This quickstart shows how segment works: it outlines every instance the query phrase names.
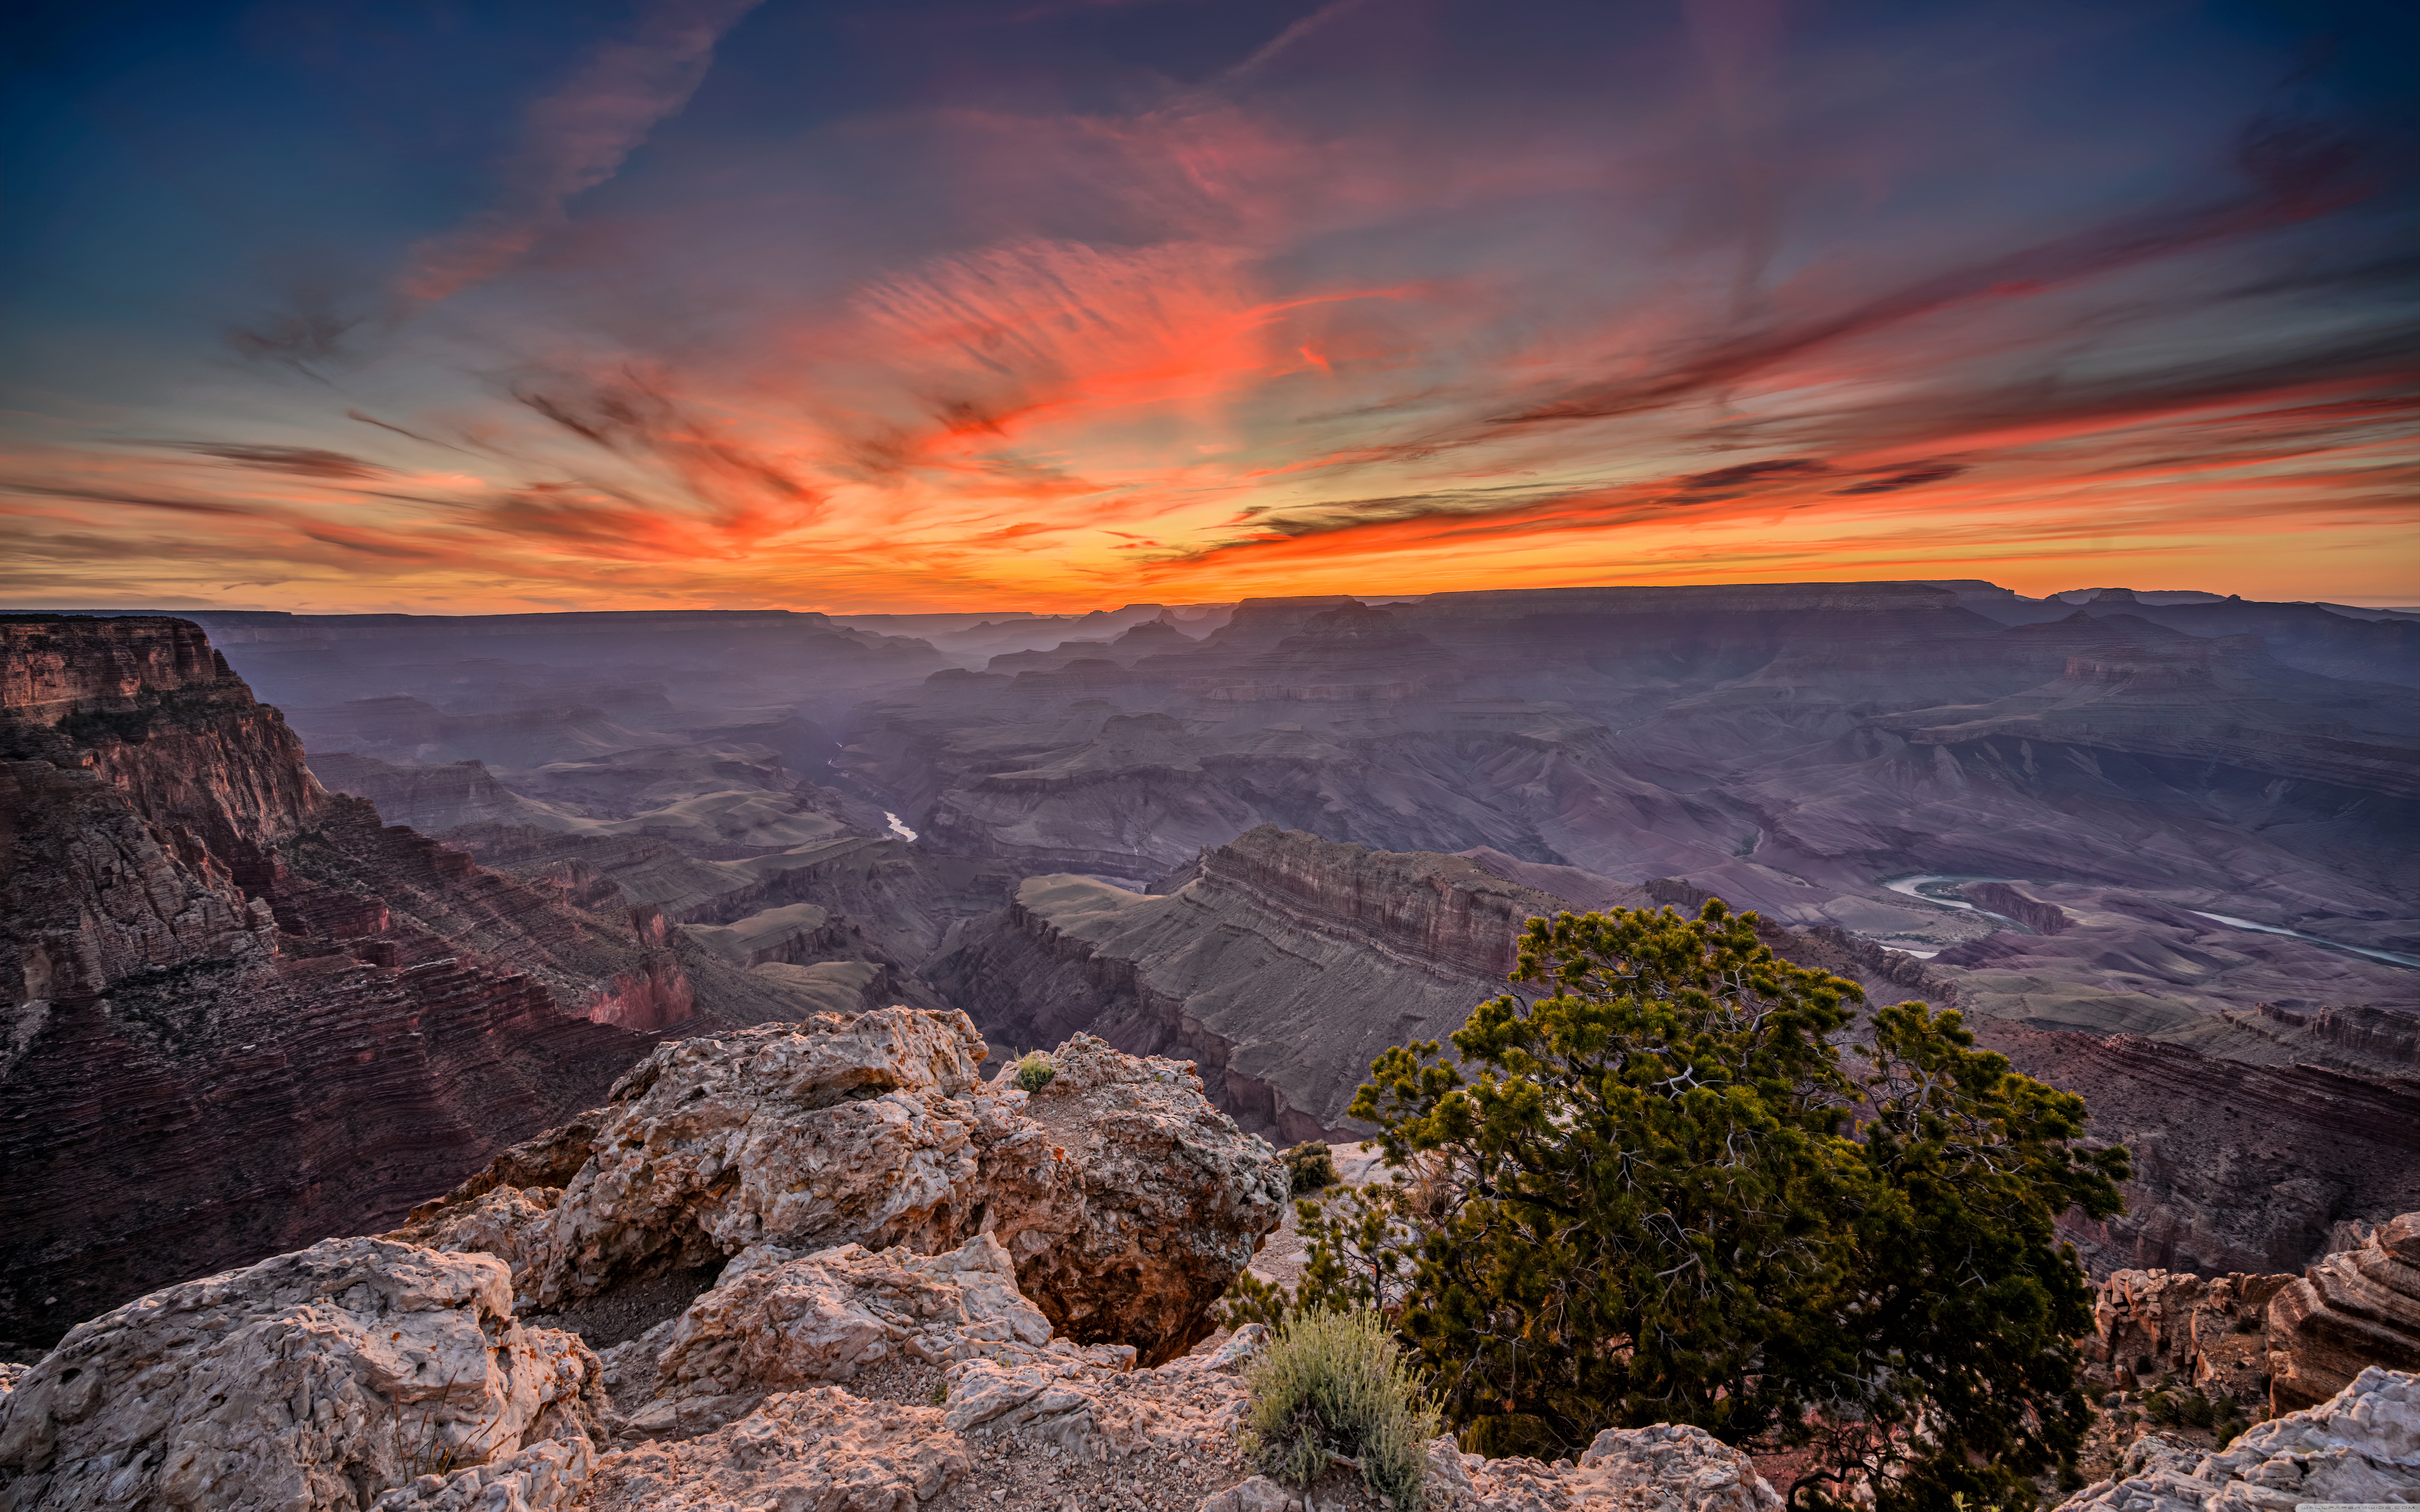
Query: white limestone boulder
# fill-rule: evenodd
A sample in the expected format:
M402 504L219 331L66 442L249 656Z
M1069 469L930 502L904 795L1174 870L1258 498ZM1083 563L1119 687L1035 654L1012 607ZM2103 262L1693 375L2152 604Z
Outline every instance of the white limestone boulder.
M529 1484L551 1506L583 1483L597 1449L601 1364L576 1335L516 1323L505 1265L489 1256L443 1254L380 1239L335 1239L251 1266L161 1289L76 1327L0 1401L0 1508L64 1512L152 1504L189 1509L263 1507L354 1512L380 1493L431 1473L446 1477L549 1443L555 1468Z

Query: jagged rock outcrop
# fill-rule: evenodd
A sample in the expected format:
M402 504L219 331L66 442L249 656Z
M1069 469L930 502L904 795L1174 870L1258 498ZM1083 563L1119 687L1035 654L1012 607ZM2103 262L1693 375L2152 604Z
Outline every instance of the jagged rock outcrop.
M586 1478L602 1437L601 1362L573 1335L516 1323L505 1268L488 1256L446 1255L372 1239L342 1239L153 1293L77 1327L0 1401L0 1508L70 1512L77 1508L272 1506L353 1512L380 1489L473 1465L521 1479L522 1505L551 1506Z
M540 1147L514 1149L444 1199L423 1207L395 1237L444 1249L475 1249L505 1258L530 1304L555 1307L638 1277L715 1262L764 1244L801 1253L848 1243L938 1252L987 1234L1012 1257L1020 1285L1055 1327L1082 1343L1132 1344L1149 1363L1177 1355L1209 1331L1206 1311L1280 1220L1285 1184L1274 1153L1210 1106L1189 1067L1122 1056L1093 1041L1062 1047L1059 1078L1036 1094L976 1080L985 1046L965 1014L893 1007L848 1018L833 1015L661 1046L614 1087L610 1103ZM508 1185L507 1177L568 1171L560 1187Z
M1080 1029L1134 1053L1182 1052L1201 1065L1220 1103L1248 1126L1290 1142L1346 1131L1345 1108L1376 1056L1394 1044L1450 1034L1480 1001L1503 990L1524 920L1568 907L1560 899L1497 877L1463 856L1375 852L1265 825L1198 858L1184 883L1162 896L1137 894L1080 876L1030 878L1008 909L967 928L955 951L927 969L997 1040L1042 1043Z
M756 1243L814 1248L843 1242L940 1247L968 1223L964 1197L977 1177L976 1106L956 1100L973 1088L984 1045L962 1015L891 1008L846 1021L833 1015L660 1046L613 1087L608 1105L578 1120L594 1134L558 1134L550 1161L571 1171L560 1189L514 1187L484 1172L444 1200L416 1211L398 1237L448 1248L476 1246L511 1258L517 1286L534 1305L555 1306L633 1276L721 1260ZM497 1164L516 1175L534 1163L511 1151Z
M2327 1400L2367 1368L2420 1372L2420 1212L2408 1212L2379 1226L2360 1247L2326 1256L2279 1292L2267 1313L2273 1410L2282 1412Z
M2160 1376L2185 1382L2213 1396L2242 1400L2257 1396L2267 1371L2266 1319L2271 1301L2296 1278L2289 1275L2233 1274L2212 1280L2185 1272L2120 1270L2097 1288L2094 1335L2082 1341L2081 1353L2088 1365L2106 1368L2090 1372L2094 1381L2124 1389L2149 1385Z
M1140 1367L1135 1346L1084 1343L1055 1331L1012 1256L1031 1231L991 1222L953 1249L748 1246L680 1311L598 1358L576 1335L514 1317L512 1267L500 1257L381 1239L334 1240L244 1269L159 1291L81 1326L32 1370L0 1372L0 1512L162 1504L204 1512L270 1504L328 1512L601 1512L773 1505L833 1512L912 1512L965 1480L985 1477L993 1502L1027 1509L1078 1501L1289 1512L1295 1494L1250 1474L1244 1461L1249 1367L1270 1342L1267 1329L1249 1324L1218 1347ZM441 1218L522 1199L541 1216L572 1206L565 1188L520 1189L504 1181L566 1177L569 1193L653 1184L669 1205L715 1196L689 1184L680 1157L600 1182L598 1155L646 1133L632 1116L644 1108L690 1157L721 1106L800 1176L832 1151L806 1147L759 1091L767 1082L865 1106L916 1091L937 1103L994 1101L997 1122L1022 1125L980 1160L998 1203L1007 1164L1072 1160L1093 1176L1075 1195L1124 1215L1094 1218L1037 1273L1063 1298L1089 1288L1132 1314L1169 1304L1166 1286L1115 1291L1138 1264L1204 1283L1191 1304L1199 1313L1217 1286L1163 1258L1187 1227L1217 1229L1222 1214L1273 1215L1279 1193L1274 1154L1245 1135L1252 1160L1178 1150L1232 1131L1171 1068L1080 1041L1058 1052L1057 1101L972 1081L971 1028L961 1015L892 1009L773 1041L771 1029L717 1059L712 1041L662 1048L608 1111L507 1151L481 1180L437 1207ZM1428 1501L1441 1512L1772 1512L1780 1503L1745 1458L1695 1428L1660 1427L1600 1434L1575 1465L1478 1460L1441 1438L1429 1445ZM753 1157L721 1145L736 1170Z
M1750 1458L1694 1426L1657 1425L1643 1428L1602 1430L1576 1460L1549 1464L1516 1457L1492 1460L1459 1452L1450 1438L1431 1441L1424 1487L1431 1505L1444 1512L1563 1512L1598 1508L1642 1512L1779 1512L1784 1500L1758 1473Z
M1131 1369L1131 1352L1078 1349L1063 1339L1032 1344L1017 1334L973 1339L970 1330L949 1329L951 1362L938 1381L939 1407L867 1401L834 1384L776 1393L730 1424L702 1431L649 1406L629 1421L634 1431L668 1430L672 1436L605 1456L582 1505L590 1508L721 1506L718 1496L774 1491L779 1504L903 1512L971 1473L992 1482L997 1502L1016 1485L1020 1504L1033 1504L1043 1485L1053 1505L1076 1490L1060 1477L1072 1469L1109 1487L1132 1470L1181 1465L1202 1473L1233 1456L1247 1396L1240 1371L1264 1341L1264 1330L1249 1328L1225 1349L1149 1369ZM928 1284L929 1277L862 1292L849 1313L915 1341L939 1342L934 1327L957 1298L949 1283ZM840 1262L858 1273L914 1264L892 1253ZM935 1317L911 1317L917 1305L937 1305ZM711 1421L692 1410L687 1422Z
M1019 1290L1021 1251L1062 1312L1098 1331L1117 1305L1157 1356L1179 1352L1207 1330L1206 1309L1274 1220L1284 1188L1274 1153L1215 1113L1173 1066L1079 1044L1060 1053L1069 1088L1045 1121L1021 1114L1028 1094L974 1081L981 1045L962 1014L891 1009L845 1021L665 1046L632 1074L606 1112L512 1149L423 1221L446 1250L389 1238L341 1240L150 1295L78 1328L0 1401L0 1507L85 1507L155 1500L197 1509L263 1504L408 1512L569 1505L705 1505L744 1485L826 1506L910 1507L965 1473L975 1444L1009 1435L1097 1461L1171 1449L1231 1452L1243 1404L1236 1374L1264 1335L1250 1329L1222 1351L1137 1373L1137 1347L1055 1336L1046 1305ZM513 1290L613 1272L704 1237L812 1234L849 1225L919 1242L874 1252L854 1242L800 1250L752 1242L683 1310L600 1360L572 1335L515 1320ZM832 1388L886 1360L939 1367L947 1412L868 1402ZM912 1121L918 1101L960 1126L943 1182L907 1179L921 1149L861 1139L864 1125ZM1037 1191L1061 1199L1039 1245L1027 1200ZM599 1455L609 1427L626 1443L655 1436L691 1441ZM513 1261L474 1248L499 1233L522 1248ZM971 1233L952 1249L927 1254L954 1227L951 1204ZM502 1180L562 1176L567 1187L524 1189ZM1100 1165L1094 1182L1067 1178L1071 1161ZM618 1246L598 1238L636 1231L658 1240ZM979 1152L966 1132L980 1125L995 1135Z
M710 1288L680 1315L611 1352L616 1388L653 1398L630 1421L635 1430L654 1434L702 1432L739 1417L775 1391L851 1381L861 1367L900 1354L933 1365L972 1358L1011 1344L1044 1346L1052 1338L1049 1321L1018 1291L1014 1261L990 1235L979 1235L955 1250L926 1257L900 1246L873 1253L854 1243L804 1255L774 1246L753 1246L732 1260ZM1132 1347L1105 1347L1104 1365L1131 1364Z
M2192 1449L2154 1436L2140 1440L2126 1453L2121 1478L2086 1487L2060 1504L2059 1512L2289 1512L2310 1502L2368 1503L2420 1500L2420 1376L2375 1368L2366 1371L2321 1405L2256 1425L2217 1454Z
M1100 1040L1079 1033L1053 1052L1054 1077L1032 1095L1023 1111L1050 1144L1055 1163L1062 1150L1080 1195L1080 1224L1065 1227L1066 1203L1057 1197L1005 1211L997 1224L1017 1257L1019 1285L1039 1302L1057 1332L1084 1344L1133 1344L1150 1364L1180 1354L1209 1332L1208 1308L1249 1260L1263 1235L1274 1227L1286 1204L1282 1171L1260 1158L1265 1146L1205 1105L1203 1085L1188 1065L1121 1054ZM996 1176L994 1202L1012 1203L1006 1184ZM988 1161L997 1172L1006 1164L997 1144Z

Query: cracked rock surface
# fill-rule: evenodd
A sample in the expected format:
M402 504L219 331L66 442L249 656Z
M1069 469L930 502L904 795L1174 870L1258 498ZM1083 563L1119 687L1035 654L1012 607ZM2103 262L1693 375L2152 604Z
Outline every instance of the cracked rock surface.
M1146 1365L1174 1358L1212 1331L1206 1311L1280 1219L1286 1185L1274 1150L1212 1106L1188 1063L1126 1056L1080 1034L1055 1052L1059 1076L1036 1094L977 1078L985 1044L964 1013L892 1007L853 1016L826 1014L660 1046L615 1085L609 1105L505 1155L446 1198L421 1208L391 1237L441 1249L488 1252L508 1262L523 1306L559 1308L638 1278L723 1261L757 1245L803 1254L847 1243L939 1253L986 1234L1006 1249L1020 1289L1061 1333L1083 1344L1132 1345ZM514 1185L528 1175L557 1177L562 1185Z
M601 1434L601 1362L576 1335L516 1323L504 1265L495 1259L359 1238L333 1240L246 1268L162 1289L78 1326L0 1401L0 1507L52 1512L136 1506L356 1509L382 1489L548 1446L522 1465L529 1506L585 1481Z
M2307 1502L2420 1502L2420 1375L2371 1367L2324 1404L2256 1425L2217 1454L2190 1449L2155 1435L2139 1440L2128 1450L2119 1478L2089 1486L2061 1504L2059 1512L2289 1512Z

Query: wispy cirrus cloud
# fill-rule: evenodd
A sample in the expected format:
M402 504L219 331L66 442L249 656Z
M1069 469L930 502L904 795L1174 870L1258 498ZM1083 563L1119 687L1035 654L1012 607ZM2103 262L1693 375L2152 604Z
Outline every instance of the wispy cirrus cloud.
M397 289L407 301L422 303L439 301L504 272L565 221L569 201L611 177L659 123L682 109L702 83L722 37L763 0L646 0L626 30L595 45L564 83L528 106L517 149L499 167L495 201L455 229L414 246Z

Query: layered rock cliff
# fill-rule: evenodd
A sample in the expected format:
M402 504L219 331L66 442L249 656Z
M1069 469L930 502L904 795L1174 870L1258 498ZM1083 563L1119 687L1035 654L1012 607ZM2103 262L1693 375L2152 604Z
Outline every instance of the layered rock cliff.
M2282 1288L2270 1305L2267 1321L2272 1404L2279 1412L2312 1406L2334 1396L2371 1366L2420 1372L2420 1211L2407 1212L2377 1226L2357 1247L2329 1255Z
M1029 878L1006 909L968 926L928 974L1001 1043L1046 1043L1081 1028L1132 1053L1176 1053L1196 1060L1221 1105L1248 1127L1291 1142L1344 1131L1346 1107L1374 1057L1391 1045L1450 1034L1479 1001L1504 990L1524 920L1568 907L1560 899L1497 877L1463 856L1378 852L1264 825L1199 857L1164 896L1142 895L1078 875Z
M390 1216L514 1140L593 1102L661 1027L694 1011L698 987L750 980L683 953L625 911L600 918L489 872L314 781L278 710L257 702L190 622L20 616L0 620L0 958L11 1015L0 1059L0 1174L10 1221L0 1228L0 1340L42 1343L78 1318L148 1288Z
M2035 1030L1986 1020L1976 1024L1981 1043L2009 1056L2016 1069L2086 1099L2094 1138L2126 1145L2133 1157L2133 1178L2122 1187L2127 1211L2100 1224L2071 1216L2062 1224L2097 1276L2126 1269L2192 1272L2207 1275L2292 1273L2325 1249L2334 1224L2350 1214L2381 1217L2420 1207L2420 1087L2407 1080L2374 1079L2307 1065L2259 1066L2204 1055L2188 1046L2144 1038Z
M2174 634L2162 639L2112 637L2106 643L2076 649L2052 681L1984 704L1916 710L1884 717L1875 723L1922 745L1951 746L2010 740L2215 764L2282 778L2408 799L2420 795L2413 754L2420 748L2420 727L2406 700L2387 694L2382 685L2332 680L2276 662L2257 638L2198 639ZM2032 640L2061 626L2033 626L2009 635ZM2092 622L2079 611L2077 618L2098 630L2132 620Z

